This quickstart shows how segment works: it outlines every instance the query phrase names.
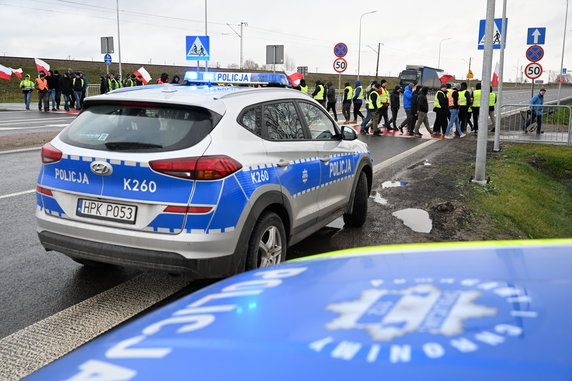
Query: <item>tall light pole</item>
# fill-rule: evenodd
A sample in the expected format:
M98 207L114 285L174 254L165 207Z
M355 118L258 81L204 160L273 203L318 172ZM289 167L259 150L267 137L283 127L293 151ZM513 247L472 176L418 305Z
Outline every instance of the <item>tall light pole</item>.
M437 68L440 69L440 65L441 51L441 47L443 42L447 40L449 40L452 38L445 38L441 40L439 44L438 62Z
M122 73L122 67L121 52L120 33L119 13L119 0L116 0L116 4L117 24L118 44L118 48L119 68L119 72L120 80L123 80Z
M376 69L375 76L377 79L378 75L379 67L380 49L384 44L380 42L379 41L377 49L375 49L369 45L366 46L369 48L377 54Z
M243 67L243 26L248 26L248 23L244 22L242 22L238 25L240 25L240 34L236 31L234 29L231 24L227 23L227 24L240 39L240 68L242 71Z
M374 13L377 11L375 10L373 11L371 11L363 13L360 17L359 32L358 51L358 65L357 78L359 81L360 70L361 50L361 28L363 15L364 16L368 14Z
M208 4L208 0L205 0L205 36L208 36L207 21L207 14ZM205 72L208 71L208 60L206 60L205 63ZM210 55L210 52L209 53Z
M565 19L564 32L562 50L561 61L559 81L558 90L558 99L557 104L560 105L561 85L562 85L563 75L562 70L563 72L563 64L565 48L566 35L567 27L568 5L568 0L566 0L566 6Z

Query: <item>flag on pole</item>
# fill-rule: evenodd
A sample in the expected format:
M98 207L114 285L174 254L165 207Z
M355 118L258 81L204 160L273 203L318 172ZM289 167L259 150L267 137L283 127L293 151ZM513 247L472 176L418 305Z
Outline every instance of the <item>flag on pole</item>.
M151 77L144 67L142 67L137 70L133 73L137 76L141 76L142 78L143 83L146 84L151 80Z
M22 68L17 69L9 68L16 77L21 78L22 78L23 71Z
M499 63L497 62L495 66L495 69L492 77L491 84L491 85L495 87L498 86L499 82Z
M300 82L300 81L304 76L304 75L298 72L292 71L288 71L286 70L284 71L288 79L292 84L294 86L298 86Z
M0 78L8 80L10 80L12 72L13 71L9 68L2 65L0 65Z
M43 71L44 71L45 74L49 74L48 73L50 69L50 65L40 59L34 58L35 62L38 72Z
M444 84L448 82L450 80L455 78L454 76L443 72L437 72L438 77L441 83Z

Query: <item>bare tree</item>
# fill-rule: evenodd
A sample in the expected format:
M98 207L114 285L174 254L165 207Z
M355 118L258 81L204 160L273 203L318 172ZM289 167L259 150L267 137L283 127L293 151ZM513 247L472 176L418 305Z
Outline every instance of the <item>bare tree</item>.
M259 69L259 65L257 63L250 59L246 59L243 64L243 68L246 70L257 70Z
M285 55L284 66L285 69L288 70L295 70L296 68L296 66L293 58L288 55Z
M230 63L232 64L228 65L228 68L231 69L238 69L239 67L239 65L235 63Z

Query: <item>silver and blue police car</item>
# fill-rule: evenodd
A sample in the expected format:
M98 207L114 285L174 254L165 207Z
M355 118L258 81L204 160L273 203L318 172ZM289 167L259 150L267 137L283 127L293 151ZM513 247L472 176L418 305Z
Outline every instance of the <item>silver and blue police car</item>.
M372 161L366 144L357 140L356 132L348 127L340 128L320 105L301 92L279 87L260 88L211 85L216 83L233 81L250 84L286 83L285 75L188 72L185 79L208 84L199 86L156 85L117 90L104 95L87 98L80 116L41 150L42 164L37 187L37 231L44 249L60 252L85 265L111 264L176 272L187 271L203 277L222 276L277 264L285 259L287 247L300 241L342 215L347 226L361 226L365 221L372 180Z

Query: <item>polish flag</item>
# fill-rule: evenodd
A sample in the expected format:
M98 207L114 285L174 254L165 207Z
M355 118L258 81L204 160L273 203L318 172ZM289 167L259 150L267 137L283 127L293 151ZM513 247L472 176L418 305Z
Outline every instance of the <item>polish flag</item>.
M141 76L142 78L143 83L146 84L151 80L151 77L144 67L142 67L133 73L137 76Z
M16 77L21 78L22 78L23 71L22 68L17 69L9 68Z
M453 75L447 74L443 72L437 72L438 77L441 83L444 84L448 82L450 80L455 78Z
M2 65L0 65L0 78L8 80L10 80L12 72L13 71L9 68Z
M47 75L50 69L50 65L40 59L34 58L37 69L38 72L43 71Z
M293 85L294 86L298 86L300 82L300 81L304 76L303 74L293 71L284 71L288 79Z
M498 74L499 72L499 63L497 62L495 66L495 69L492 78L491 85L495 87L498 86L499 82L499 78Z

